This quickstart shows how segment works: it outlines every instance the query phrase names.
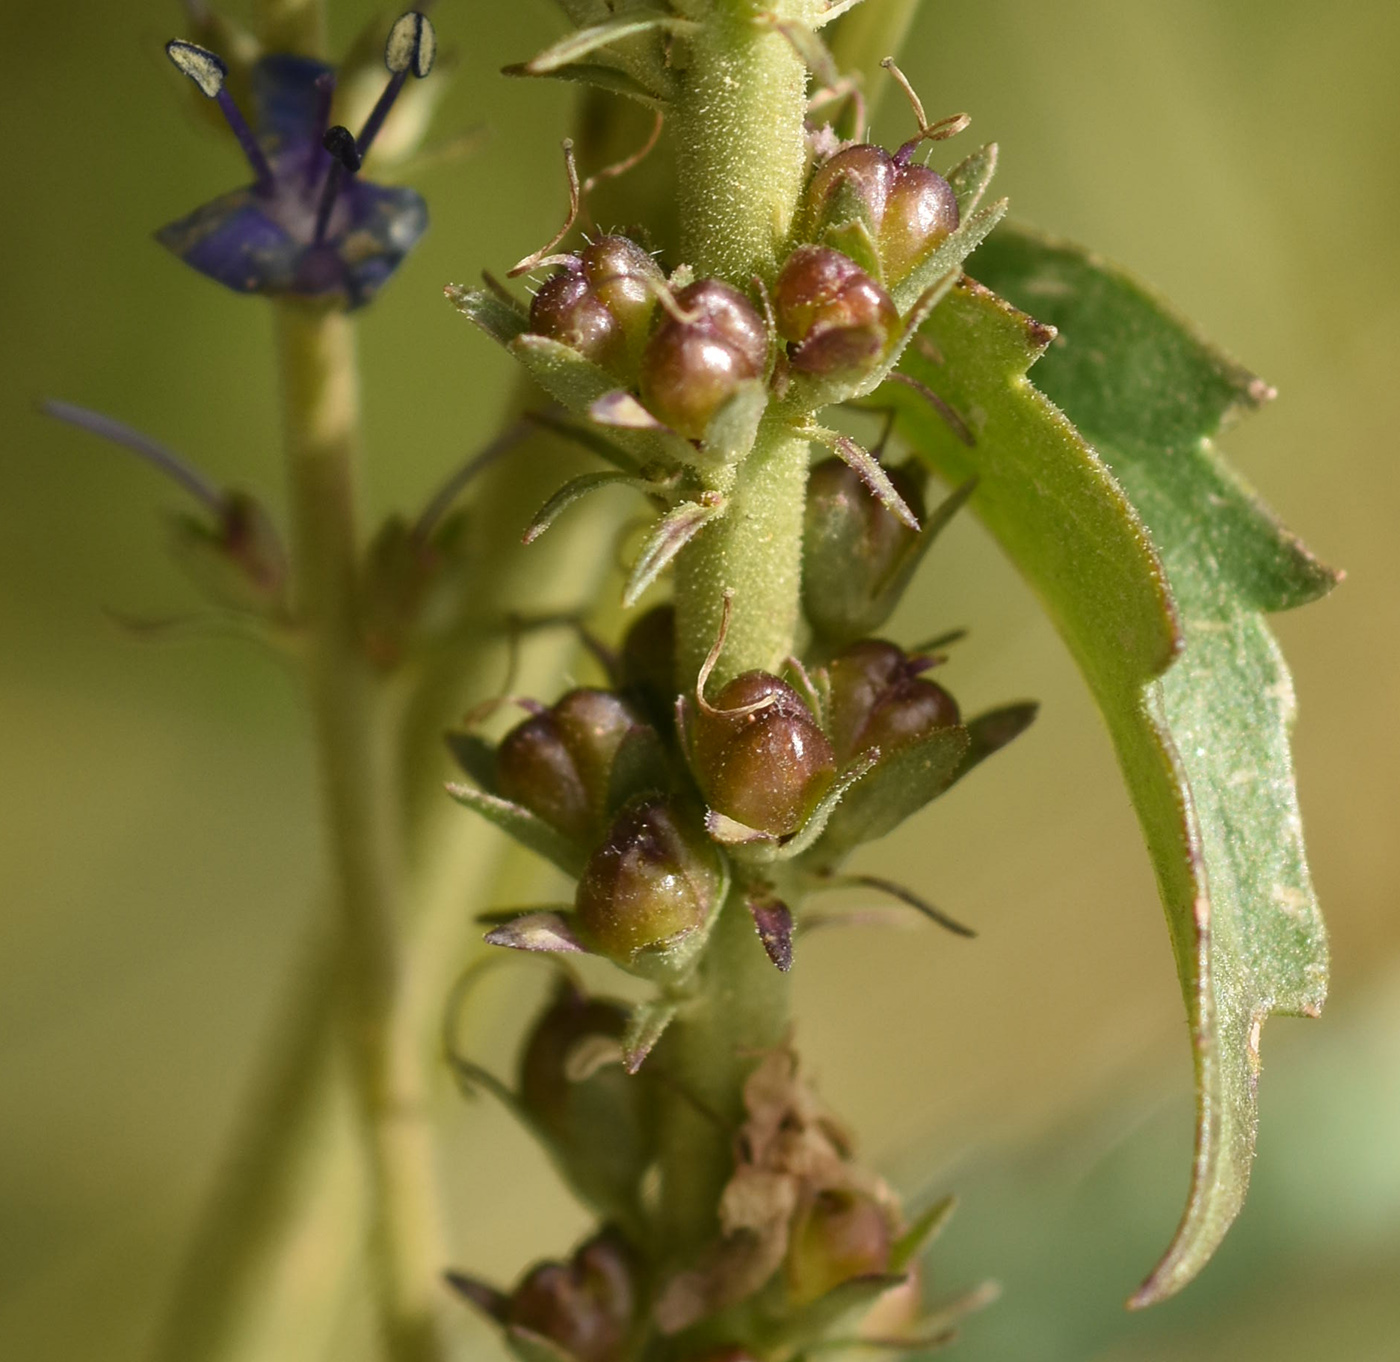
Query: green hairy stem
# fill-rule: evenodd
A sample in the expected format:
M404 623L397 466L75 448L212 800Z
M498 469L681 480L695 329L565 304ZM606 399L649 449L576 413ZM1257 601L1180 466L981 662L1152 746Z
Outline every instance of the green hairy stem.
M749 0L712 0L699 30L687 44L687 65L674 115L678 163L682 256L701 275L718 274L745 288L755 274L771 279L778 264L778 251L788 235L805 168L802 123L805 107L806 71L794 48L780 32L755 21L761 9L777 18L807 19L811 5L800 3L760 6Z
M806 73L787 39L755 27L750 4L719 4L699 39L680 103L683 116L679 173L686 258L743 282L753 273L770 274L794 213L805 170L802 137ZM695 997L681 1013L667 1040L664 1059L684 1093L669 1098L662 1134L663 1233L668 1253L681 1260L717 1233L716 1204L733 1167L732 1134L743 1117L742 1088L761 1051L782 1043L789 1024L789 982L766 958L745 905L731 895L709 945ZM740 469L725 514L682 551L676 566L677 648L680 686L688 690L720 633L726 591L733 592L728 632L710 684L716 686L749 669L775 669L794 648L799 611L803 514L810 445L778 419L769 418Z

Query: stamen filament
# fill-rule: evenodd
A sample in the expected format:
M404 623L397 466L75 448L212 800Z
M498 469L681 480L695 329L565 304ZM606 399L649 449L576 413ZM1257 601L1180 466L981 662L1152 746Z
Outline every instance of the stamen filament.
M67 402L49 399L39 403L40 410L48 415L129 450L177 483L221 518L227 509L227 498L222 489L178 455L131 427L109 416Z
M270 194L273 189L274 176L272 168L249 125L226 88L221 87L214 97L256 176L255 192L264 195Z

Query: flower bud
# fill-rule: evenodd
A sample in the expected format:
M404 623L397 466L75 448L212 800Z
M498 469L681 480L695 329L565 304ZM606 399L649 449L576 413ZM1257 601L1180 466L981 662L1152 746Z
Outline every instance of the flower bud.
M579 919L597 948L622 965L630 964L641 950L669 948L705 926L716 909L724 878L717 851L699 828L692 825L670 800L658 797L636 799L621 810L606 838L589 859L576 890L575 906Z
M852 641L882 626L897 603L903 583L902 571L920 536L888 508L844 460L834 457L815 465L809 478L804 529L803 582L804 612L818 635L836 644ZM921 524L926 518L921 478L903 467L887 468L890 481Z
M701 439L714 413L743 383L762 376L766 363L768 341L764 321L742 293L717 279L703 279L680 291L675 300L681 310L696 317L689 322L668 314L650 338L641 361L641 395L651 413L688 439Z
M888 1267L892 1245L892 1229L886 1212L874 1199L862 1193L843 1190L822 1191L799 1213L791 1234L785 1268L790 1304L799 1305L810 1303L851 1278L884 1272Z
M630 381L641 349L645 343L656 304L657 286L664 282L662 272L648 253L625 237L608 235L594 241L541 284L530 310L530 330L568 345L625 382Z
M636 1315L637 1296L633 1255L615 1231L605 1230L583 1245L568 1263L544 1262L531 1269L518 1285L509 1302L506 1324L549 1339L577 1362L617 1362L624 1354Z
M521 1058L518 1085L522 1104L552 1142L557 1160L574 1188L594 1205L611 1208L632 1202L639 1181L655 1150L654 1090L646 1078L627 1075L619 1062L604 1064L582 1075L571 1070L580 1047L594 1040L621 1042L629 1015L623 1005L583 995L572 983L564 982L533 1027Z
M750 670L726 684L712 705L695 711L691 727L692 765L707 800L713 810L753 829L777 837L794 833L804 825L835 779L836 761L830 742L796 691L772 674Z
M825 246L803 245L790 254L775 282L773 297L778 332L790 344L789 359L794 369L823 376L855 376L869 369L886 356L899 334L899 314L888 294L847 256Z
M946 690L918 674L930 665L929 659L908 657L896 645L877 639L866 639L846 649L829 663L830 691L829 724L834 750L843 763L876 746L885 754L923 738L936 729L957 725L961 721L957 703Z
M915 144L911 143L892 156L880 147L860 144L842 149L817 168L809 184L805 202L805 223L808 237L816 239L826 227L859 218L868 224L880 255L887 286L898 283L960 224L956 195L945 178L911 160Z
M646 612L632 625L623 639L619 660L620 688L633 697L656 725L668 728L674 716L676 651L675 607L666 602Z
M501 795L530 810L566 836L577 841L593 840L604 827L613 761L625 737L641 722L619 696L604 690L581 688L569 692L552 707L523 721L507 734L497 749L497 784Z

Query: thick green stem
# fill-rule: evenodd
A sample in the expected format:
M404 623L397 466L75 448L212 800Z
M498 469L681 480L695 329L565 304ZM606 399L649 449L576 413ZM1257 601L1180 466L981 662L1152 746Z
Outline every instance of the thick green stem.
M805 73L789 41L757 18L757 6L735 0L716 0L689 52L680 102L680 186L685 254L701 271L718 271L742 282L774 270L802 188ZM722 909L695 991L668 1034L661 1060L675 1084L663 1121L661 1229L666 1257L683 1262L717 1232L717 1203L733 1167L733 1136L743 1117L743 1086L761 1051L783 1042L788 1026L788 980L767 960L742 897L735 893ZM803 516L809 444L776 415L765 420L752 451L737 470L726 511L677 557L676 586L679 682L688 689L720 631L726 591L733 593L728 633L713 676L717 686L749 668L776 669L793 650L799 610ZM792 4L763 7L783 18L809 18L805 6Z
M799 3L756 4L751 0L711 0L707 16L686 48L686 65L673 117L678 155L682 255L701 275L717 274L745 287L755 274L770 280L777 268L779 251L788 235L806 167L803 137L806 71L789 40L759 16L792 9L792 18L805 18L810 6Z
M676 595L681 686L689 687L720 631L726 590L734 593L727 637L711 682L717 686L748 669L774 670L793 649L799 609L803 516L810 444L778 420L764 422L753 450L739 469L725 514L702 532L677 558Z
M342 313L285 303L276 308L299 612L306 634L309 694L313 711L345 976L345 1032L372 1173L371 1261L389 1353L396 1362L434 1362L443 1355L434 1317L436 1278L443 1262L425 1077L419 1058L394 1030L403 981L400 912L399 815L392 740L382 690L360 644L357 587L358 553L355 489L359 419L353 323Z

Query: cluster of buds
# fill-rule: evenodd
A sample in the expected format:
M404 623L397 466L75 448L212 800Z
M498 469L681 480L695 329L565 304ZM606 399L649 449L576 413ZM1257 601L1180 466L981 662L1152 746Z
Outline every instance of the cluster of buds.
M795 660L787 677L752 669L707 695L710 673L724 641L722 634L689 694L674 691L674 611L662 605L640 618L611 662L613 689L577 688L549 707L522 700L530 712L493 747L473 731L457 735L453 747L476 784L451 786L454 795L577 878L570 907L532 911L499 920L486 938L493 944L530 951L595 953L662 987L663 999L679 997L699 960L718 912L731 892L752 916L759 939L778 968L790 968L795 919L785 897L827 885L853 848L883 834L943 792L979 759L1023 729L1033 709L998 710L965 724L953 696L925 674L941 660L935 654L909 654L891 642L867 637L838 650L811 673ZM638 1068L665 1026L653 1016L634 1018L622 1041L627 1068Z

